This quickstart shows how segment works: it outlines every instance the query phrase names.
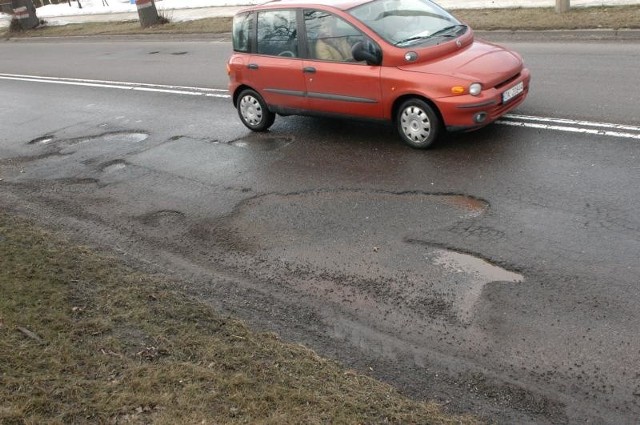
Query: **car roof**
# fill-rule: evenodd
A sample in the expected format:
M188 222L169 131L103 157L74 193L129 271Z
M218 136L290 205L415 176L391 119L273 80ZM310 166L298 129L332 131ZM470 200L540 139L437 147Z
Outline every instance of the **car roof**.
M331 7L343 10L347 10L359 5L369 2L373 0L297 0L273 0L247 8L247 9L268 8L279 8L284 7L288 8L299 7Z

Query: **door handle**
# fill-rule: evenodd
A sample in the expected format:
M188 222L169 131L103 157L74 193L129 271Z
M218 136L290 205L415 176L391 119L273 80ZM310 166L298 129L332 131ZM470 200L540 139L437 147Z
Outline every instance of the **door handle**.
M304 67L303 69L303 73L315 73L316 71L317 70L313 67Z
M250 64L248 64L247 67L249 69L255 70L259 69L259 68L258 64L252 63Z

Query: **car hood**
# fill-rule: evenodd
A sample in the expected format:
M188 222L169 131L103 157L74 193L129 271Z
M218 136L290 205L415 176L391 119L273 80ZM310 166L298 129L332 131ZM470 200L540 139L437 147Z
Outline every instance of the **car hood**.
M519 73L523 67L523 62L518 55L502 47L482 41L474 41L473 43L445 56L401 66L399 68L408 71L445 75L461 78L473 82L479 82L488 87L497 85ZM426 51L419 56L428 56L428 51Z

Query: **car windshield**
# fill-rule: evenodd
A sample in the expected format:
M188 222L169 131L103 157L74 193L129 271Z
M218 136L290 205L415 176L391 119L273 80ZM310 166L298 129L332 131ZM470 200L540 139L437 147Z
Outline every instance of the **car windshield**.
M456 37L466 32L467 27L442 8L428 0L375 0L351 9L349 13L369 27L388 42L399 47L408 47L416 44L427 43L438 43L447 38Z

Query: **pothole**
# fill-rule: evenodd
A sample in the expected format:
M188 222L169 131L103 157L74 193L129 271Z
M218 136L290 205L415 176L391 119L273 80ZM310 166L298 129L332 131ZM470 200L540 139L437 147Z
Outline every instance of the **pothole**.
M27 143L30 145L34 145L39 144L37 145L47 144L54 140L53 136L44 136L32 140L29 142Z
M55 179L54 178L55 182L66 185L87 185L91 184L91 185L99 183L98 179L90 178L70 177L67 177L63 178Z
M260 151L273 151L284 147L290 144L292 140L288 138L276 137L248 137L248 138L236 140L229 144L236 147Z
M473 217L480 216L489 209L489 203L481 199L466 195L449 195L451 196L444 197L443 200L445 202L456 207L469 211L469 217Z
M110 133L97 138L93 139L93 141L102 141L107 142L118 141L125 142L138 143L143 141L147 139L150 135L144 133L131 132L133 133ZM92 139L89 139L85 141L92 141Z
M314 191L285 194L272 194L251 198L240 204L233 214L226 217L215 225L204 222L202 228L215 230L200 233L204 239L213 238L225 248L259 255L276 266L285 265L289 277L299 285L307 284L323 294L338 294L337 302L347 302L363 311L372 311L377 307L370 303L399 305L426 317L438 317L446 321L466 324L472 322L485 287L491 282L521 282L523 277L474 256L449 251L431 241L450 236L449 228L487 213L491 207L487 201L464 194L448 194L411 191L397 193L381 191L339 190L335 191ZM308 276L296 270L311 270Z
M114 132L100 135L80 138L69 140L68 139L67 144L72 145L83 143L111 143L115 142L138 143L145 140L150 136L146 133L136 132Z
M494 282L492 281L519 283L523 281L524 277L520 274L506 270L485 260L471 255L448 250L436 250L433 262L436 265L442 266L456 273L465 273L471 276L475 279L485 282Z
M101 167L101 171L105 173L110 173L121 170L125 169L127 165L125 161L120 159L116 160L115 160L104 163Z
M476 256L444 249L435 249L428 258L434 265L442 268L445 282L440 289L449 293L452 298L454 309L458 311L458 316L462 322L468 323L472 321L478 302L486 285L492 282L517 283L524 281L523 275L505 269Z
M154 226L158 226L171 225L181 222L185 216L185 214L179 211L173 210L161 210L159 211L153 212L139 217L142 223L146 225Z

